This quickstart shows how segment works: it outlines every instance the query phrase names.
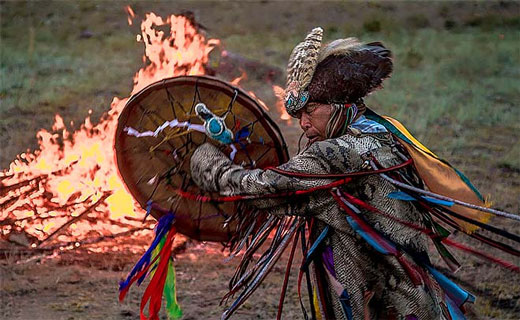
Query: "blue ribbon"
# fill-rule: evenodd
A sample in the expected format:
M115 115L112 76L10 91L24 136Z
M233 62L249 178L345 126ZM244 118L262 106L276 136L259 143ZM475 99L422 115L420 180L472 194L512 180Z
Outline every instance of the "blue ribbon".
M406 201L415 201L418 199L402 191L395 191L390 193L386 196L389 198ZM430 197L422 196L420 196L420 198L430 203L431 203L448 207L452 207L455 203L451 201L442 200Z

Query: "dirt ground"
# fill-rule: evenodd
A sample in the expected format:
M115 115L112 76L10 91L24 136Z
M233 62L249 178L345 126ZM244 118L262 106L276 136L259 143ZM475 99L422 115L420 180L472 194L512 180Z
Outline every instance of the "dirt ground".
M151 240L150 236L136 238L128 237L67 251L28 253L13 245L4 242L0 243L0 319L53 319L138 319L140 298L144 288L132 288L123 304L118 302L118 282L125 277ZM246 8L233 1L225 4L195 2L193 10L216 37L228 37L229 49L240 51L237 42L243 42L244 36L250 36L259 41L255 28L261 24L264 30L291 29L291 34L304 34L310 23L317 25L326 18L329 30L340 20L345 22L340 10L346 3L332 3L327 10L321 11L319 5L307 5L306 10L291 10L295 3L274 5L262 0ZM224 262L226 255L219 244L187 241L185 249L176 256L178 299L184 313L184 319L219 319L224 306L219 306L220 299L227 291L227 284L238 261ZM468 175L477 186L482 186L486 193L491 193L500 209L516 213L519 209L518 192L520 185L520 169L498 164L506 151L496 146L511 144L516 138L510 127L468 127L464 129L472 132L472 139L459 148L450 149L445 155ZM482 319L520 319L520 276L489 263L463 254L456 254L464 267L450 277L476 295L475 314L469 318ZM233 319L275 319L287 258L283 256L256 293L236 313ZM283 312L283 319L303 319L296 288L297 263L301 257L296 255ZM147 7L161 13L175 12L190 8L190 3L170 5L164 2L149 4L138 1L133 4L135 11L145 12ZM406 10L399 10L400 2L373 4L352 4L368 18L377 10L396 11L405 17ZM459 133L454 127L440 125L433 128L440 134L432 141L439 150ZM258 53L252 52L250 57L263 62L262 56L274 65L287 59L287 50L266 50ZM299 133L296 122L291 125L279 122L292 154L294 154ZM9 153L1 156L4 164L16 154L23 151L26 145L35 144L31 129L31 139L21 140L20 145L9 143ZM456 4L450 7L450 16L470 14L477 6ZM260 93L272 90L267 84L251 81L248 88ZM513 232L519 233L519 227L506 221L494 220L495 225ZM520 264L520 259L514 259L472 242L475 247ZM358 28L362 28L362 19L355 20L356 12L351 7L347 18L352 18ZM36 121L38 127L50 126L52 114L43 121ZM433 27L442 26L445 20L429 18ZM423 14L422 3L413 3L414 12ZM283 19L276 15L263 22L275 10L283 11ZM106 104L93 112L99 114L106 110ZM464 236L458 235L456 239L466 242ZM125 17L122 24L119 28L127 28ZM271 105L274 101L272 97L265 100ZM436 10L441 14L443 9L440 4ZM237 21L239 28L228 21ZM211 14L217 9L222 15ZM442 264L434 256L437 266ZM271 116L279 118L274 111ZM109 100L114 95L108 92ZM167 319L163 313L160 319ZM289 47L292 40L284 45Z
M3 257L0 267L1 291L0 317L4 319L18 319L22 320L37 319L47 320L100 319L138 319L140 300L146 286L132 288L123 303L118 302L118 282L124 278L141 255L131 251L142 251L145 245L151 241L151 237L142 237L138 239L124 238L115 241L96 244L95 249L103 248L109 252L99 253L91 252L87 246L76 250L43 254L36 257L32 255L23 256L14 250ZM221 298L227 291L227 284L239 260L224 261L226 257L220 244L191 242L179 236L178 244L186 248L175 257L177 280L178 300L184 315L183 319L218 319L223 309L219 304ZM483 316L470 315L469 319L518 319L520 315L520 291L518 287L520 276L496 266L471 257L459 255L464 268L450 277L477 296L477 303L473 309L476 314L487 314ZM234 319L275 319L281 287L288 255L284 255L254 295L236 312ZM303 319L296 288L297 265L302 256L297 252L291 274L283 314L283 319ZM307 299L304 294L303 301L307 305ZM167 318L162 312L161 319ZM112 251L116 247L120 249Z
M20 257L7 257L8 262L1 265L1 295L0 316L4 319L39 319L50 320L67 319L138 319L140 299L145 287L132 287L123 304L118 301L118 282L124 278L129 270L141 256L127 252L93 253L84 248L54 256L50 255L39 259L16 263ZM226 256L221 250L222 246L214 243L202 243L188 242L186 251L176 256L175 263L177 278L178 301L183 310L184 319L218 319L223 309L219 304L221 298L227 291L227 283L234 271L238 260L224 262ZM287 259L283 257L255 295L236 312L235 319L271 319L276 317L277 307ZM296 319L302 317L295 286L297 269L294 265L284 308L284 319ZM126 244L137 241L130 239L123 239ZM147 239L140 239L139 243L144 244ZM163 313L160 319L167 319ZM297 262L301 258L296 256Z

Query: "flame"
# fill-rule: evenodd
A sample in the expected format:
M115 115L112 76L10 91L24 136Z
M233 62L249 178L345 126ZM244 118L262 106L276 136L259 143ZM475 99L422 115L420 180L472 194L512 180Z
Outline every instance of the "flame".
M142 217L144 212L127 191L117 172L113 147L118 115L122 110L128 98L121 99L114 97L109 110L97 125L93 125L88 116L78 131L70 133L67 129L62 116L56 115L52 131L40 130L37 134L39 150L20 154L0 176L0 210L0 221L14 221L14 223L1 225L2 235L8 235L12 231L23 231L34 239L33 247L61 227L66 230L55 238L59 241L71 241L85 238L90 235L101 236L125 231L132 227L142 226L141 221L135 217ZM182 16L171 15L164 19L150 12L142 22L140 36L145 47L143 60L148 63L135 74L132 95L150 84L163 78L182 75L199 75L205 73L204 66L208 61L208 55L219 41L205 38L188 19ZM136 13L127 5L128 21L130 25ZM79 217L83 212L86 216L67 227L66 223L75 217ZM168 25L170 30L169 36L156 27ZM93 209L88 208L95 205Z
M274 94L277 98L276 107L278 111L280 114L280 119L285 120L283 121L288 121L289 125L291 122L292 118L287 112L285 108L283 99L284 95L284 89L279 86L275 85L272 86Z
M241 81L246 80L247 80L247 75L245 71L246 70L240 69L242 75L232 80L231 83L232 85L239 86Z
M133 25L133 19L135 18L135 14L132 8L129 5L124 7L128 15L127 18L128 23L130 26Z
M243 81L247 80L247 75L245 71L246 70L240 69L242 75L232 80L231 83L232 84L236 86L240 86L240 83ZM259 99L253 91L247 91L249 95L254 98L265 111L269 111L269 109L267 105L260 99Z
M31 248L57 240L60 250L72 249L80 245L80 240L120 233L142 226L142 221L138 218L144 216L144 212L127 191L117 171L113 146L118 117L129 98L114 97L108 110L97 125L92 124L89 115L77 131L69 132L61 116L56 115L51 131L41 129L37 134L39 150L22 153L0 175L0 234L7 237L12 231L25 232L31 240ZM220 42L216 39L207 39L201 34L190 20L183 16L169 15L166 19L149 12L141 23L141 33L137 35L137 41L143 42L145 51L143 57L144 67L137 71L133 80L134 84L131 94L135 94L146 86L163 78L184 75L203 75L209 59L209 54ZM136 13L127 5L128 22L131 26ZM242 75L232 82L237 85L248 76L242 70ZM270 110L253 92L249 91L265 110ZM169 26L169 35L160 30L160 26ZM282 119L291 119L287 115L282 113Z
M153 13L147 13L145 19L141 24L141 34L145 47L144 61L149 60L150 64L138 71L134 79L134 87L131 94L136 93L149 84L161 79L168 77L184 75L198 75L205 74L204 65L209 61L209 54L215 46L219 45L221 41L214 39L206 40L202 34L198 33L195 26L186 17L171 15L165 20ZM170 36L165 38L164 32L155 29L155 26L170 25Z
M265 111L269 111L269 109L267 105L260 99L259 99L253 91L248 91L249 95L251 95L259 104Z

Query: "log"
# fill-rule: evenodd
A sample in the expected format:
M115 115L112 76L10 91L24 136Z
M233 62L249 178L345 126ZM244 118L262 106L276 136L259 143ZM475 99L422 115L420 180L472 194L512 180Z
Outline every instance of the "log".
M21 181L17 183L10 185L2 186L1 190L0 191L0 197L4 196L9 192L13 190L19 189L32 183L33 182L38 183L42 180L48 176L46 175L41 175L27 180Z
M0 204L0 210L3 210L7 208L15 203L23 196L27 195L33 192L35 192L39 190L38 186L37 185L32 188L26 191L19 195L12 197L1 203Z
M9 179L15 176L14 174L7 174L5 175L1 175L0 177L0 181L4 180L5 179Z
M89 213L102 203L103 203L106 198L112 194L112 192L110 191L106 191L100 199L93 204L87 208L81 213L78 216L74 217L67 222L62 225L49 235L46 239L42 240L38 246L38 248L42 248L44 244L50 240L51 239L60 234L64 231L73 223L81 219L87 214Z
M45 248L45 250L53 250L58 249L61 247L66 247L72 245L76 245L77 242L80 245L90 244L94 244L109 239L113 239L133 234L135 232L146 230L152 230L154 229L146 226L144 227L136 227L129 230L114 234L100 236L98 237L90 238L77 241L71 241L58 244Z

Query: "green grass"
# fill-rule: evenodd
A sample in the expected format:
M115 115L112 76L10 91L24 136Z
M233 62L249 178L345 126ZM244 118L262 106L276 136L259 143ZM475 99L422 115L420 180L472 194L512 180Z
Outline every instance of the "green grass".
M520 99L520 69L518 16L503 17L494 12L463 16L448 29L438 19L453 20L455 6L444 5L438 10L440 18L426 16L422 13L404 12L398 20L389 19L390 5L374 3L367 6L366 13L355 20L319 22L325 28L325 40L355 35L364 41L381 41L394 52L395 63L394 74L385 83L385 89L375 93L366 100L376 111L392 115L401 120L420 139L444 151L461 145L471 135L463 128L500 125L518 131L519 109L515 105ZM92 108L94 119L107 109L113 96L127 96L131 88L132 76L141 64L142 46L134 41L139 26L128 27L122 3L94 2L52 2L48 4L38 3L2 4L0 67L1 80L0 87L0 119L2 135L19 125L30 123L34 132L41 127L49 126L55 112L76 121L82 120ZM312 19L320 19L303 11L282 11L280 23L294 27L277 27L276 21L266 20L258 27L248 22L238 5L231 3L222 5L221 14L206 18L212 26L208 35L219 34L226 49L283 69L290 51L308 29ZM457 139L438 145L438 128L447 128L458 135ZM159 6L154 12L166 14L167 4L135 2L136 7ZM15 115L36 115L39 120L35 122ZM341 10L350 10L351 3L337 4ZM29 132L16 137L22 143L28 139ZM93 34L90 38L80 37L85 30ZM235 19L238 25L224 22ZM6 158L2 157L1 162L6 165ZM506 161L516 168L515 162ZM204 3L197 3L202 10ZM293 24L285 19L293 19Z
M509 135L511 140L506 142L506 151L500 152L504 166L519 170L520 166L517 159L520 155L511 142L518 139L520 111L516 105L520 99L520 37L517 26L518 17L501 18L494 13L481 13L475 17L463 18L455 23L453 28L407 28L397 23L390 27L385 19L381 19L382 28L380 32L366 32L360 37L365 40L382 40L393 51L395 59L395 70L391 79L387 80L385 89L376 93L367 100L377 110L394 116L400 120L421 140L441 153L457 153L456 149L480 139L490 139L485 133L494 131ZM408 19L408 23L412 22L425 24L418 19ZM488 157L488 153L483 153L478 156L484 158ZM499 127L506 130L489 130L494 127ZM449 11L446 6L443 14Z
M0 94L4 100L0 111L4 112L13 107L18 107L23 110L33 110L35 103L58 106L67 100L67 95L73 95L75 99L77 94L84 96L93 94L110 84L112 91L119 94L127 93L131 84L131 76L135 70L129 66L139 63L140 57L140 47L135 44L134 37L129 31L127 34L101 35L95 33L92 38L84 39L80 38L81 31L75 29L69 36L41 26L29 27L29 38L22 41L12 34L21 29L16 24L2 30L2 44L0 68L2 79L0 86Z
M458 131L464 131L464 127L489 126L497 125L519 129L520 110L515 106L520 99L519 75L520 71L518 36L517 30L507 29L475 32L469 28L455 33L444 30L423 29L412 32L401 32L388 35L385 42L393 50L395 57L395 69L391 79L386 81L385 89L376 93L367 100L376 110L393 115L407 125L409 129L427 142L438 138L437 126L450 127ZM464 135L468 136L472 133L467 131Z
M320 23L325 28L325 40L355 35L364 41L381 41L394 52L395 72L385 83L385 89L375 93L366 100L376 111L397 117L419 138L439 150L449 150L461 145L473 136L463 128L500 125L518 131L519 109L515 105L520 99L519 79L520 69L518 17L503 18L492 12L462 18L449 28L432 26L436 20L421 13L406 13L396 22L388 17L388 7L376 3L368 6L367 13L355 20ZM127 96L131 87L132 75L141 66L142 45L135 42L138 26L128 27L121 3L93 2L52 2L47 6L37 3L3 4L2 17L0 61L1 135L20 125L29 125L32 131L49 126L55 113L59 113L76 122L81 121L92 108L94 119L107 109L113 96ZM303 36L313 16L303 12L295 19L289 11L281 13L285 25L289 24L285 19L294 19L293 28L279 27L271 20L258 27L247 25L236 4L224 4L221 16L215 16L217 28L213 26L207 37L215 33L221 37L224 48L262 62L284 68L289 54L293 47ZM438 128L448 128L459 136L439 145ZM448 16L454 7L446 5L439 9L440 17ZM21 133L15 137L21 144L27 144L29 133ZM35 122L15 115L36 115L39 120ZM222 23L229 19L244 20L241 24ZM85 30L93 34L90 38L80 37ZM160 14L167 5L158 3L162 9L154 10ZM518 168L514 161L504 160L513 167ZM137 7L147 7L145 3L136 2ZM339 8L350 8L346 3ZM1 161L5 166L6 158L2 157Z
M519 128L517 123L520 118L520 111L515 105L520 99L520 51L518 29L500 26L490 30L487 23L485 28L466 27L453 30L422 28L409 30L401 26L394 26L375 33L358 30L357 36L364 41L381 41L393 51L395 67L392 77L385 82L385 89L375 93L366 100L377 110L391 114L408 124L411 130L425 137L432 126L440 122L444 125L460 126L465 125L475 125L492 126L497 124ZM302 36L298 35L285 35L273 38L268 34L256 34L243 35L237 34L222 39L230 50L247 52L254 59L284 67L290 51ZM350 36L352 32L342 32L340 27L328 27L329 38ZM389 23L372 18L367 21L379 21L383 26ZM354 28L345 26L346 31Z
M0 54L0 136L3 147L0 157L0 164L4 167L19 153L36 147L35 133L42 128L50 128L56 113L61 114L67 123L73 120L77 124L82 122L91 109L94 121L107 110L114 96L127 97L132 87L132 77L141 61L142 47L135 42L135 31L126 25L126 19L121 5L116 5L121 19L111 21L109 9L104 15L92 10L92 6L84 2L61 2L50 3L39 2L29 3L1 3ZM91 32L91 37L82 37L84 31Z

